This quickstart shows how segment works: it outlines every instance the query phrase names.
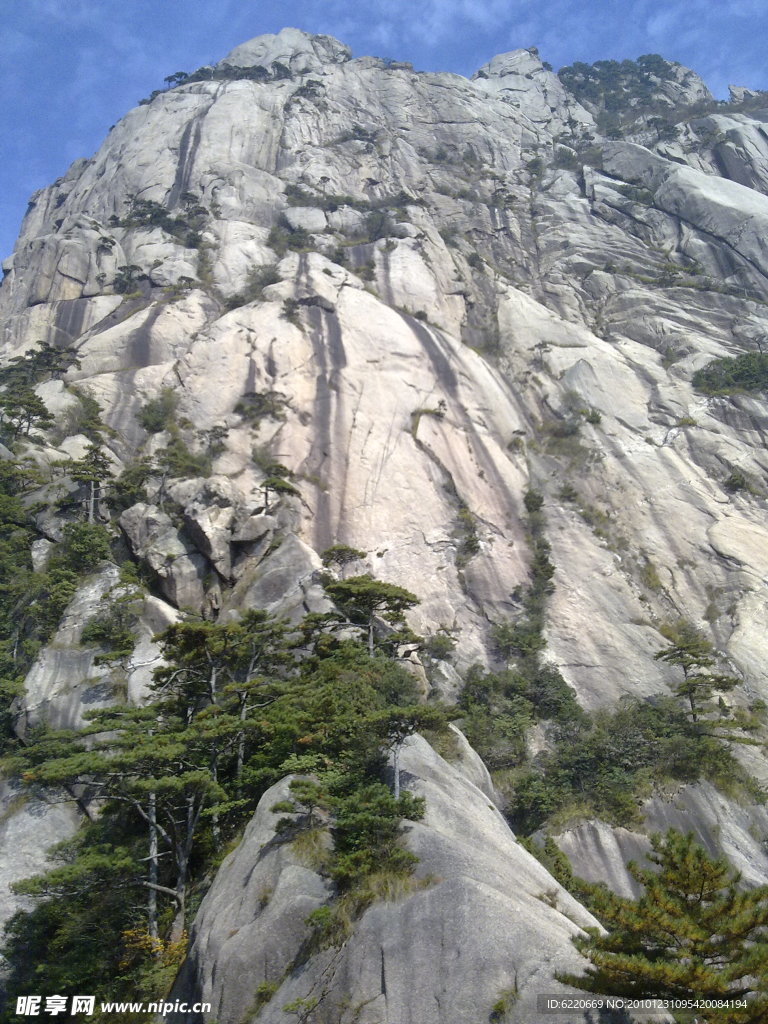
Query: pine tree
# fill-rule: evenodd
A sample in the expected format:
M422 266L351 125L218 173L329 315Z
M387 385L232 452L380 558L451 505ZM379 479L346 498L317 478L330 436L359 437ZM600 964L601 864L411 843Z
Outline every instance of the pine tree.
M268 705L277 697L268 691L270 683L287 673L294 664L285 624L258 610L249 610L239 622L217 623L178 623L171 626L158 637L161 651L168 664L155 671L154 689L167 701L175 701L177 715L205 732L209 745L209 769L214 782L218 782L222 756L229 755L230 763L227 767L234 780L235 788L239 788L245 757L249 714ZM213 814L214 834L218 833L218 818Z
M688 622L682 621L675 628L665 630L665 635L670 642L669 646L656 653L654 658L679 667L683 670L683 679L673 687L673 692L689 704L691 721L696 723L705 715L712 712L713 708L710 702L714 691L725 692L734 688L739 682L738 677L713 671L717 658L713 645Z
M71 349L59 349L42 340L36 349L29 349L23 355L11 358L6 365L0 368L0 434L11 440L28 436L33 428L47 429L53 425L54 420L46 406L33 389L37 383L62 375L71 365L80 365Z
M325 589L331 598L353 622L365 625L367 629L368 647L369 656L373 656L374 646L374 618L378 613L389 622L395 624L403 623L405 611L419 603L419 599L413 593L396 585L377 580L368 573L345 580L328 584Z
M176 940L184 930L192 854L204 815L227 800L227 793L211 771L210 759L213 725L210 719L192 723L177 713L173 700L160 700L141 708L128 705L114 705L87 715L89 726L78 734L56 733L44 734L15 756L15 765L26 782L43 787L49 797L58 788L66 800L75 798L86 815L93 819L97 807L124 807L134 819L143 822L147 830L148 874L140 883L151 894L147 906L148 932L156 935L157 893L172 898L176 908L171 937ZM164 852L168 859L163 861L162 879L159 859Z
M420 730L445 727L445 712L437 706L416 705L396 708L389 707L371 720L371 728L383 738L393 757L393 792L396 800L400 798L400 775L399 760L400 750L405 740Z
M328 568L334 565L343 576L347 566L366 557L366 552L344 544L334 544L321 553L322 564Z
M44 403L32 389L9 387L0 393L0 429L5 437L10 440L15 440L21 437L28 437L33 428L47 429L54 425L54 420Z
M210 823L214 843L218 842L220 817L231 805L231 795L242 768L253 694L264 685L265 675L286 662L284 627L261 612L250 612L240 624L181 623L170 627L158 638L166 664L154 673L154 699L143 708L119 704L89 714L89 726L79 734L44 733L17 755L15 765L29 782L43 787L48 793L58 788L69 798L85 793L81 805L87 814L93 807L123 806L147 828L147 875L139 883L148 891L147 932L157 937L158 894L172 898L176 908L172 937L178 938L184 927L192 855L204 825Z
M59 377L72 366L79 367L80 362L72 349L60 349L44 341L38 341L37 348L29 349L21 356L12 357L0 370L0 386L7 388L32 388L42 381Z
M592 927L572 941L591 962L585 975L558 975L559 981L595 993L644 999L737 999L747 1001L744 1007L718 1011L712 1019L719 1024L758 1024L768 1019L768 885L746 890L740 883L740 877L723 858L712 858L688 836L671 829L665 836L652 836L652 852L647 856L654 868L642 869L631 862L627 869L645 890L637 901L618 896L603 887L592 887L592 910L607 930L605 934Z
M82 458L73 462L68 468L69 474L73 480L85 486L86 492L86 497L83 504L85 509L87 522L92 523L96 522L96 515L99 501L102 495L102 483L112 477L112 465L109 459L104 453L100 443L90 442Z

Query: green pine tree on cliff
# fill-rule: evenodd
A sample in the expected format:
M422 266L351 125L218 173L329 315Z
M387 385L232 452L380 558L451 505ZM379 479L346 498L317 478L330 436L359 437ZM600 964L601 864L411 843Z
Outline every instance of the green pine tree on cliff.
M746 1006L675 1017L682 1022L698 1015L699 1021L717 1020L717 1024L764 1024L768 1018L768 885L746 890L740 883L740 877L723 858L712 858L687 835L671 830L663 836L653 836L649 859L654 867L645 870L632 863L627 866L633 878L642 884L644 891L638 900L623 898L602 887L594 887L592 909L607 931L591 928L573 941L591 964L584 975L558 975L559 981L595 993L643 999L732 999L746 1001Z

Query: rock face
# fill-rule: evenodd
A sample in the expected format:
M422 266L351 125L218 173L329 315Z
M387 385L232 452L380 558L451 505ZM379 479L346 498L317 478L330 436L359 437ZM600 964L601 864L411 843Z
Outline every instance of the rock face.
M4 854L0 860L0 920L5 924L17 911L30 905L30 901L10 891L12 884L47 869L47 848L74 832L78 823L79 814L73 803L51 803L32 797L17 784L3 782L0 786L0 846Z
M45 722L58 729L75 729L84 727L83 712L113 703L122 694L139 704L146 696L152 665L158 661L158 650L151 637L178 619L176 609L149 595L138 611L136 628L137 642L132 656L118 669L97 663L98 648L81 645L82 630L87 623L100 616L111 595L119 586L117 566L105 563L104 567L84 581L72 599L51 642L42 649L26 678L17 727L19 734L24 735L28 728Z
M285 1004L318 999L311 1018L319 1024L335 1024L351 1011L362 1024L386 1020L412 1024L485 1024L495 1002L506 993L517 993L508 1021L531 1020L538 992L565 990L550 979L554 970L578 970L581 960L569 938L583 926L595 925L594 919L516 842L500 812L463 773L442 760L421 737L408 740L401 754L401 770L410 790L427 798L424 820L407 824L407 846L419 856L416 890L394 900L373 904L354 925L353 935L342 945L305 956L309 930L303 918L327 901L330 892L320 875L300 863L290 845L274 835L278 815L269 809L287 795L287 780L267 791L237 850L225 861L197 916L189 957L170 1000L211 1002L211 1018L225 1024L255 1020L277 1024L285 1019ZM274 994L258 1013L254 1008L257 987L264 982L277 984ZM204 1019L179 1013L167 1018L180 1024Z
M257 37L233 49L221 62L223 66L246 67L259 66L271 70L277 64L281 64L293 74L301 74L313 71L322 71L326 65L347 62L351 56L351 50L332 37L316 35L311 36L297 29L287 28L275 35L265 35Z
M671 827L683 832L693 831L697 841L713 856L724 853L748 885L763 884L768 874L768 856L762 838L768 830L768 816L765 807L739 807L723 797L709 782L683 787L665 796L656 795L644 805L644 833L664 832ZM624 866L631 860L645 868L645 854L651 850L647 835L621 828L612 828L600 822L586 822L564 832L557 839L558 845L567 855L576 874L592 882L603 881L622 895L636 898L639 888Z
M240 46L206 79L179 85L126 115L97 154L35 197L0 293L8 356L42 337L76 345L82 365L67 377L103 405L118 457L131 459L146 443L135 414L162 386L176 389L180 415L198 430L225 433L213 470L229 485L223 511L206 512L210 497L181 497L188 526L180 533L157 512L130 510L123 517L130 545L147 554L171 601L200 611L219 600L214 591L241 573L250 553L225 521L237 505L251 515L265 503L253 449L275 452L297 477L301 498L286 529L317 550L339 541L367 550L374 574L418 589L417 630L442 624L458 631L460 667L489 658L488 625L516 613L511 593L527 579L527 547L521 523L521 494L531 484L545 492L559 583L548 629L552 657L588 705L665 688L654 663L655 623L682 615L698 623L718 592L713 630L753 693L764 691L764 590L749 583L753 558L766 542L760 486L766 418L761 402L706 399L690 390L690 373L709 358L754 347L764 334L764 150L758 124L728 105L674 129L680 137L603 143L593 118L530 50L495 57L470 81L356 58L334 40L287 30ZM144 223L129 197L152 201L186 224L193 196L200 206L197 249L180 228ZM557 439L556 424L585 406L600 415L569 445ZM728 494L721 485L735 467L755 481L753 493ZM279 405L243 415L243 395L271 393ZM661 586L649 592L637 570L651 558ZM462 508L472 516L473 554L464 559ZM596 508L611 524L595 533L584 508ZM576 502L558 498L563 482L578 485ZM247 67L264 68L265 81L236 76ZM128 265L138 280L135 296L123 279ZM557 169L567 134L568 167ZM187 445L205 446L188 431Z
M49 457L82 457L87 441L77 423L78 393L101 404L116 467L150 456L159 468L119 519L126 553L144 565L155 589L127 682L130 697L140 699L158 655L150 636L183 610L212 620L260 607L292 619L329 608L318 578L323 550L338 542L366 552L357 569L415 591L421 602L408 619L420 634L451 633L457 648L433 673L435 689L454 695L471 664L498 665L492 627L519 616L531 565L523 497L531 487L541 492L556 572L546 625L547 654L589 709L668 692L674 671L655 661L662 623L688 618L724 652L740 682L731 699L739 707L768 698L766 455L768 412L764 395L706 397L692 387L692 374L714 358L763 349L768 330L768 156L762 95L736 89L730 104L715 104L692 71L662 61L644 72L642 97L626 89L608 124L606 99L547 69L532 49L498 55L468 80L350 53L339 41L290 29L248 42L126 114L95 155L34 196L0 290L0 357L6 361L41 340L76 349L80 363L41 392L61 420ZM340 1000L361 1008L357 1021L485 1021L496 992L517 986L523 1014L535 989L550 990L552 965L568 966L570 931L588 918L515 843L494 806L489 779L464 750L480 792L416 743L407 768L428 798L427 818L410 829L409 843L438 881L400 901L373 906L356 925L355 941L282 978L303 943L303 917L328 897L324 882L274 839L267 797L241 846L227 863L200 912L184 986L212 995L220 1023L244 1019L260 979L281 983L259 1021L283 1020L281 1005L304 996L330 971L322 1021L332 1024ZM82 585L51 644L41 651L28 678L22 720L77 726L88 702L108 700L114 687L79 644L79 628L118 579L115 566ZM762 815L689 791L683 811L649 807L648 827L687 822L722 844L755 881L768 869L754 834L767 826ZM577 861L599 863L620 890L630 885L620 860L646 841L594 823L562 839ZM8 843L48 844L52 831L44 822L36 839L28 812L11 807L4 831ZM171 393L175 419L149 434L142 412ZM768 767L760 751L746 752L749 770L765 783ZM60 539L61 519L52 513L38 521L47 540ZM418 970L431 981L415 1001L412 980ZM252 943L267 950L254 967ZM249 897L238 910L241 881Z

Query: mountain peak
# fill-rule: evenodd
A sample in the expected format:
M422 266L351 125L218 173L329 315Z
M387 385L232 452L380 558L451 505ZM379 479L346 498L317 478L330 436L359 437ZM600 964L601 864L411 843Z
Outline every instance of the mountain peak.
M234 48L220 63L224 65L247 67L258 65L268 67L278 63L286 66L292 72L297 74L320 69L323 65L344 63L351 58L351 49L329 35L313 35L296 28L286 27L276 34L266 34L258 36Z
M495 55L472 76L474 80L481 78L501 78L511 75L529 75L546 70L536 47L521 48Z

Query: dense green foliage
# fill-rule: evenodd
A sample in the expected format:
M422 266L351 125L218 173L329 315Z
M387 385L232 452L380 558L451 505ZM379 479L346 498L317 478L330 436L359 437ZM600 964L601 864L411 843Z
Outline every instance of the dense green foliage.
M278 224L271 228L266 242L281 258L288 250L301 252L308 250L311 246L312 239L310 233L302 227L291 227L287 219L281 217Z
M211 456L206 452L192 451L178 430L174 430L166 447L160 450L157 455L158 469L172 478L208 477L211 473Z
M460 706L465 712L463 727L470 741L493 768L506 768L521 764L525 759L526 732L536 720L552 720L565 725L577 723L584 718L574 693L555 666L546 662L542 656L545 645L544 630L547 600L553 591L555 568L550 559L551 548L545 536L546 526L543 495L530 489L524 497L531 554L530 584L518 593L522 609L515 620L497 623L493 630L493 636L498 652L511 667L501 672L487 673L474 669L469 672L460 699Z
M569 91L579 99L602 107L607 110L622 110L632 99L648 106L653 102L658 83L675 78L674 66L658 54L649 54L638 57L636 61L599 60L591 65L580 62L561 68L557 75Z
M663 83L676 80L675 66L657 54L647 54L634 61L600 60L589 66L581 61L562 68L558 74L565 87L583 103L597 109L597 123L603 133L609 137L621 137L622 130L641 117L658 129L660 135L674 130L669 127L682 113L676 114L675 109L663 93Z
M46 992L52 993L108 991L118 967L115 959L104 956L105 950L121 948L121 930L125 917L125 904L138 877L138 839L133 829L124 827L121 821L110 816L88 826L73 839L59 844L52 856L54 867L45 879L39 878L19 886L19 890L40 899L35 910L28 914L17 914L11 921L6 938L6 954L13 967L9 1005L13 1005L13 993Z
M11 358L5 366L0 369L0 441L9 444L20 438L29 437L33 429L46 429L52 426L54 421L44 403L34 391L34 386L45 380L61 376L68 368L78 362L74 353L69 349L59 349L45 342L39 342L37 348L28 350L24 355Z
M63 537L60 550L52 560L55 564L60 562L63 566L76 572L83 574L93 571L104 560L109 558L111 553L110 538L107 527L99 523L73 522L67 524L63 530Z
M100 609L99 613L84 626L81 632L81 645L96 644L104 650L96 658L96 664L117 661L129 657L133 650L137 639L135 630L140 593L132 589L119 586L109 607Z
M154 434L168 429L175 424L178 405L178 396L172 388L164 387L156 398L151 399L142 407L137 416L138 423L149 433Z
M683 679L672 686L673 697L649 701L627 700L616 708L586 715L562 687L540 689L542 676L511 674L478 680L484 693L495 695L494 713L489 723L476 715L478 686L468 684L461 702L471 711L466 726L471 737L481 721L487 729L475 742L490 744L489 759L507 749L507 760L501 760L501 766L517 765L511 814L515 828L529 834L554 816L577 813L629 826L640 823L640 802L655 785L669 779L685 782L708 779L726 789L736 787L758 800L765 798L722 740L751 741L745 735L758 726L757 716L709 701L713 691L732 689L737 679L711 670L716 660L713 646L686 622L665 630L669 644L655 656L683 670ZM537 758L536 765L526 765L525 728L536 717L552 720L551 748Z
M82 458L65 463L68 477L81 485L84 496L82 500L82 507L89 523L93 524L96 520L105 485L112 477L112 463L102 449L101 441L89 443Z
M704 367L693 374L692 382L694 387L712 395L754 391L762 393L768 392L768 353L758 352L749 352L736 357L725 357L711 361Z
M642 999L653 998L704 1000L728 998L746 1000L746 1006L718 1010L713 1018L722 1024L762 1024L768 1013L768 886L744 890L737 875L723 858L712 859L692 838L671 830L664 836L652 837L651 869L629 864L630 873L644 888L638 900L625 899L602 887L592 887L592 909L607 931L591 928L573 940L578 948L592 963L584 975L562 975L559 980L591 992ZM696 1014L684 1012L672 1014L677 1021L691 1021Z
M107 500L108 506L118 514L137 503L147 501L146 483L156 470L151 460L146 458L139 458L132 461L112 484Z
M141 267L135 264L123 264L118 266L112 283L113 289L116 294L131 295L139 293L140 289L140 282L148 280L148 274L141 272Z
M494 636L499 652L507 659L514 659L515 663L524 670L538 667L539 655L545 645L543 634L547 600L553 591L555 568L550 559L551 548L545 534L546 522L543 510L543 498L536 490L530 490L525 494L524 502L527 513L527 527L532 556L530 571L531 582L522 594L522 614L512 623L500 623L495 627Z
M477 668L470 669L460 697L459 705L463 712L462 727L468 739L492 769L508 768L525 763L526 736L529 729L537 720L553 720L564 725L580 722L585 717L576 700L572 688L567 685L556 668L535 661L523 671L511 669L495 673L486 673Z
M536 767L523 767L516 779L511 817L515 828L526 834L534 831L555 815L566 812L599 817L617 824L629 826L640 823L640 801L649 794L653 784L671 779L686 782L708 779L726 788L740 785L755 799L762 796L726 746L691 721L678 701L670 697L652 701L626 700L617 709L599 712L570 727L559 727L553 734L553 750L538 757Z
M37 991L92 991L113 999L130 993L158 950L179 941L202 877L222 846L244 826L264 790L290 771L301 772L281 835L286 843L319 826L313 808L322 807L332 835L332 856L323 868L335 885L343 912L328 908L332 921L358 913L373 899L381 877L408 879L415 860L399 843L402 816L418 817L423 807L409 794L393 796L381 780L385 754L422 724L439 725L441 714L420 704L412 675L381 654L372 658L359 643L318 642L334 624L323 615L292 629L260 612L249 612L239 623L178 623L159 637L165 664L155 671L152 700L145 706L116 705L90 713L88 727L80 734L42 729L6 761L6 769L22 774L29 784L54 795L87 783L91 804L101 815L58 851L53 869L19 888L47 900L12 920L6 952L10 967L9 994L28 990L32 963ZM113 603L111 616L86 631L90 639L106 645L126 639L130 608L121 616ZM314 928L324 943L334 938L320 920ZM56 963L49 962L49 949L57 950ZM144 954L135 946L144 935ZM128 959L135 969L120 968Z
M29 591L33 574L29 547L36 534L22 499L25 490L32 485L31 473L16 462L0 459L0 744L5 745L12 735L12 701L20 690L24 675L42 639L39 619L29 615L28 610L30 604Z

